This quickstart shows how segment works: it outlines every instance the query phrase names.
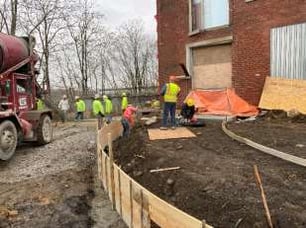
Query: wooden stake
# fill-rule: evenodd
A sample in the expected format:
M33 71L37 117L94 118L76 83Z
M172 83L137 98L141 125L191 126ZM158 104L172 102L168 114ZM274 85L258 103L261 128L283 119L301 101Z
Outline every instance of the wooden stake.
M261 195L264 207L266 214L267 221L270 228L273 228L273 226L270 213L266 199L266 198L262 184L259 172L257 166L258 165L254 165L254 172L257 182L258 186L259 186L261 193Z
M170 168L166 168L156 169L150 170L150 173L161 172L166 171L177 170L181 168L179 167L168 167Z
M112 199L112 208L114 211L116 207L115 198L115 192L114 175L114 167L113 165L114 159L112 145L112 137L111 133L108 133L108 143L109 151L110 167L110 188Z

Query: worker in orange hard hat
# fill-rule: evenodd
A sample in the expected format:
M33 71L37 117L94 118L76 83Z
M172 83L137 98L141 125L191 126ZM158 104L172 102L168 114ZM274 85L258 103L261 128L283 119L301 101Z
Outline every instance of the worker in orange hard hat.
M176 109L176 105L178 97L178 95L180 91L180 87L175 83L176 79L176 76L171 75L170 77L169 75L169 83L167 83L162 87L161 94L164 98L163 118L162 123L161 130L167 130L168 128L168 119L170 113L170 124L173 131L176 127L175 115Z

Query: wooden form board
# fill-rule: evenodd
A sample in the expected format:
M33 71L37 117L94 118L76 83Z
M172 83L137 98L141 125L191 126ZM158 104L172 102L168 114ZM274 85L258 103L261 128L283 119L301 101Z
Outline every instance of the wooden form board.
M304 114L306 114L306 80L294 80L286 79L271 77L267 77L265 83L259 105L260 108L272 110L275 109L288 111L294 109L295 109Z
M107 144L108 146L108 136L107 138L108 133L111 133L112 141L116 140L118 138L122 135L123 129L122 125L120 121L114 121L107 125L103 126L101 130L98 131L98 135L100 144L100 146L103 150Z
M143 187L135 181L124 172L115 164L110 164L110 160L106 153L102 150L102 146L98 144L98 152L100 159L98 162L99 170L101 170L100 176L102 180L103 187L108 194L110 199L114 204L116 210L121 216L124 221L129 227L138 228L149 228L152 220L161 227L166 227L187 228L191 227L198 228L210 228L212 227L180 210L159 198ZM113 178L114 186L114 190L111 186L111 178ZM113 166L113 176L111 173L111 166ZM108 137L104 134L102 134L103 139ZM100 144L100 138L97 143ZM121 130L118 127L117 130ZM111 194L113 190L114 194Z
M196 135L186 128L185 127L181 127L179 128L174 129L176 130L167 129L169 130L152 129L148 129L148 133L150 141L151 140L169 139L180 138L187 138L196 137Z

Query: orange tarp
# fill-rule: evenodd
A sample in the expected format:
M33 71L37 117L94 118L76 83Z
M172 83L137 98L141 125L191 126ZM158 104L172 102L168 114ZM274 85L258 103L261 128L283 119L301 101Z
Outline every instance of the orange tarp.
M195 103L195 107L198 108L198 114L220 115L239 116L245 116L243 117L251 116L255 116L259 113L257 107L250 105L236 94L233 89L226 89L224 90L195 90L190 92L186 99L190 98L194 99Z

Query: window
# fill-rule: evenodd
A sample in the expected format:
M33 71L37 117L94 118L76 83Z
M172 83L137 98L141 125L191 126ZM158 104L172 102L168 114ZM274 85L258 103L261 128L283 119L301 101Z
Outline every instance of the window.
M229 23L229 0L190 0L190 28L191 32L194 32L199 31L202 29L207 29L221 26L228 25Z

